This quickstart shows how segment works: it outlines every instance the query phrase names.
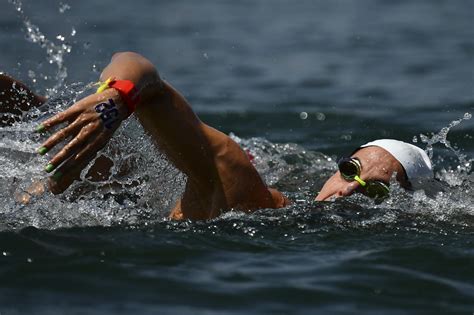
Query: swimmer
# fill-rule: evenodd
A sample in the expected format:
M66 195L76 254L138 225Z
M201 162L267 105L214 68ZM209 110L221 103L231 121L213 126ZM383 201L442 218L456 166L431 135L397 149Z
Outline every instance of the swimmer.
M94 159L100 150L106 145L122 122L134 113L143 127L159 148L175 166L188 177L185 192L170 214L170 218L198 220L216 218L227 208L247 212L263 208L279 208L287 206L290 202L282 193L266 185L244 151L230 137L200 121L184 97L167 82L161 79L152 63L140 55L132 52L123 52L114 54L110 63L103 71L100 77L101 84L98 93L85 97L66 110L46 120L37 127L39 132L53 132L50 136L38 149L39 154L46 155L53 147L62 146L54 156L50 156L44 171L52 174L48 181L50 191L58 195L68 188L84 168L95 159L89 173L92 178L100 178L111 167L111 162L105 158ZM419 167L420 156L424 159L420 150L416 156L417 160L411 160L411 153L398 153L406 144L392 140L380 140L362 147L349 158L340 161L339 170L324 185L316 200L323 201L360 192L379 199L388 193L390 180L394 174L403 187L411 188L415 178L411 176L413 170ZM14 80L5 76L0 76L0 87L6 92L0 98L11 99L12 94L10 90ZM31 98L31 106L39 106L46 99L33 93L20 83L15 83L27 91ZM3 110L11 113L17 109L8 107ZM60 144L66 138L71 139L67 144ZM405 164L407 158L412 164Z
M115 54L110 63L102 72L100 80L104 82L111 78L126 85L121 92L118 88L104 86L100 93L85 97L66 110L46 120L39 126L38 131L43 132L54 131L50 136L38 149L38 153L44 155L56 146L62 146L57 154L50 156L44 171L52 174L48 181L50 191L57 194L68 188L78 175L96 156L98 152L106 145L122 122L129 117L135 107L134 113L144 128L161 150L176 167L188 176L184 194L170 214L172 219L207 219L219 216L223 209L233 209L248 212L262 208L277 208L286 206L289 202L279 191L267 187L245 153L238 144L221 132L203 123L194 113L185 98L168 83L161 80L154 66L145 58L135 53L126 52ZM61 143L66 138L72 138L67 144ZM4 86L11 89L11 79ZM103 161L93 166L100 169ZM123 92L128 88L131 93Z
M415 190L424 188L425 184L430 183L434 176L430 159L423 150L411 144L396 140L390 139L383 139L374 141L361 146L348 157L343 158L338 161L338 171L328 179L315 199L317 201L324 201L351 195L356 192L359 192L377 200L381 200L388 196L390 191L389 184L393 176L395 177L400 186L408 190Z

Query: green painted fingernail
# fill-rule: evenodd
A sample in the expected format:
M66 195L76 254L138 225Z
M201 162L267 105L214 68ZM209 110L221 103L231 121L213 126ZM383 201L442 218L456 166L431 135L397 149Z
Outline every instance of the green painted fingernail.
M55 168L53 164L49 163L45 168L45 171L49 173Z
M62 172L58 171L56 172L55 172L53 176L52 175L53 180L58 181L62 176L63 175Z
M44 147L40 147L38 150L38 153L41 155L43 155L47 153L48 151L48 149L47 148L43 146Z
M35 130L37 132L41 132L45 131L45 126L42 124L41 124L37 126Z

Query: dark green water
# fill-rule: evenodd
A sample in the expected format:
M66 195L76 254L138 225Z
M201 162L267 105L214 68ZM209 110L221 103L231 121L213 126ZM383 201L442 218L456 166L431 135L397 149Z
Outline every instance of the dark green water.
M99 185L84 181L57 198L48 193L34 198L27 206L17 203L14 198L34 180L43 178L42 166L46 160L34 153L42 138L29 132L39 118L25 113L24 121L11 127L0 127L0 280L0 314L472 314L474 310L474 201L472 168L474 124L470 116L474 111L474 1L401 1L375 0L353 1L150 1L123 3L103 1L62 2L50 0L21 2L0 2L0 70L19 78L53 99L44 109L48 114L65 107L88 82L94 82L114 51L133 50L142 53L156 64L162 76L183 92L203 121L229 134L256 157L255 164L267 183L285 192L296 203L283 210L263 210L251 215L230 212L210 222L171 222L164 218L182 191L185 178L166 163L134 120L121 130L105 153L114 159L116 167L133 165L131 174L116 175ZM323 204L311 201L335 167L334 159L375 138L397 138L432 150L435 173L445 188L441 194L407 193L394 185L390 198L378 206L361 195Z

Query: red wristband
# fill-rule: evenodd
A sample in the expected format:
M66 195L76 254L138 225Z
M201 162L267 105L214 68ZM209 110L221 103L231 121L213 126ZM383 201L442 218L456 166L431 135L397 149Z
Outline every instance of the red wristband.
M127 106L129 110L129 114L131 114L135 111L136 107L140 101L140 97L139 92L136 88L133 82L128 80L112 80L108 86L117 90L123 99Z

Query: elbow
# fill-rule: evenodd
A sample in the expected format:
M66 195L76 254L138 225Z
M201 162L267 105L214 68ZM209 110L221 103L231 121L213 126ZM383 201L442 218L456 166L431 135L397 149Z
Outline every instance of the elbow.
M113 54L112 59L112 63L117 64L126 65L126 68L130 69L131 68L135 69L135 73L139 73L140 81L144 81L144 85L152 85L157 84L161 85L161 79L159 75L158 71L152 62L140 54L135 52L129 51L122 52L117 52Z
M112 57L111 60L114 60L118 58L134 58L141 59L139 58L147 59L138 53L130 51L123 51L121 52L115 52Z

